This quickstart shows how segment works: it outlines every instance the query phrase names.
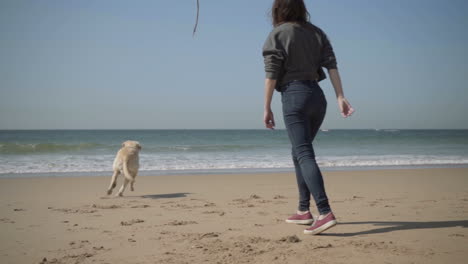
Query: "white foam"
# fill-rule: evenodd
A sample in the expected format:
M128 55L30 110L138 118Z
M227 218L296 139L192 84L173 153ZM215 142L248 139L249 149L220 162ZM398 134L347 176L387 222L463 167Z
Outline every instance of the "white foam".
M206 153L160 154L140 155L141 171L165 171L243 169L261 169L292 168L293 164L288 153L259 154L231 153ZM85 156L49 155L30 156L0 156L0 174L50 173L87 172L104 172L111 171L114 155ZM362 155L358 156L321 156L316 158L320 167L329 167L333 168L348 167L410 166L433 165L457 165L468 164L468 156L446 156L424 155L392 155L372 156Z

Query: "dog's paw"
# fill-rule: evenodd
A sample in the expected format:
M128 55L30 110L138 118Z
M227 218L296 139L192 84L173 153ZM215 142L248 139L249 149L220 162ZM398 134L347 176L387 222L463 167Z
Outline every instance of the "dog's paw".
M115 195L121 197L123 196L123 193L120 193L120 192Z
M107 195L111 195L112 194L112 190L107 190Z
M129 189L132 191L134 191L134 188L132 187Z

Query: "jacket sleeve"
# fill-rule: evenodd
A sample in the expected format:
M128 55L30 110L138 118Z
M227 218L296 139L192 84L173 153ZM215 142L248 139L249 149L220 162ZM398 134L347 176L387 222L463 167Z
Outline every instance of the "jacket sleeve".
M334 53L333 48L326 34L322 31L321 33L322 43L322 50L320 58L320 67L324 67L328 70L333 69L337 69L337 61Z
M284 47L279 38L277 33L271 32L265 42L263 48L262 52L264 59L266 78L276 80L280 79L282 74L285 57L286 57Z

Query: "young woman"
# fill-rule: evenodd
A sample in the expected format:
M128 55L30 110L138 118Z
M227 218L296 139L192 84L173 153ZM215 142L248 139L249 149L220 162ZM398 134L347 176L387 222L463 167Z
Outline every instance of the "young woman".
M331 45L325 33L319 28L309 23L309 14L302 0L275 0L272 7L272 18L274 28L269 35L263 47L266 77L265 84L265 98L264 123L267 128L273 129L275 125L273 114L271 110L271 101L274 89L281 91L283 114L284 120L292 146L292 155L299 192L299 203L298 212L286 220L287 223L304 224L312 224L309 229L303 230L305 234L318 234L333 226L337 223L331 210L325 190L321 172L316 162L312 142L324 118L326 112L327 102L318 82L326 78L322 67L327 69L336 94L339 108L343 117L349 117L354 111L344 96L335 56ZM311 194L314 199L320 215L314 220L309 210Z

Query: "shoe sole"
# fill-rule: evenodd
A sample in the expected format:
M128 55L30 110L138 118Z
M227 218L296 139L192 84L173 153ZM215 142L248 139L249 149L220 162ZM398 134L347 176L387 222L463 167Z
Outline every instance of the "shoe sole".
M304 234L309 235L315 235L319 234L336 225L337 225L337 221L335 220L331 220L333 221L330 221L318 228L313 230L304 230Z
M285 220L286 223L299 224L304 225L308 225L313 223L313 219L305 220L290 220L289 219Z

